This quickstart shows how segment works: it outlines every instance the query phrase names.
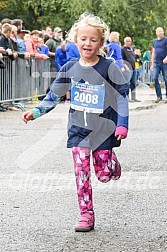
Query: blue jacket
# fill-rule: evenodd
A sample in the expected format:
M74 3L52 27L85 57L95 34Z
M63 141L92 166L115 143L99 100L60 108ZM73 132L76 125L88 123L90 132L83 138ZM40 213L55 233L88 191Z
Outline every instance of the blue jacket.
M122 57L121 48L120 44L117 42L113 42L115 41L111 42L107 45L109 47L109 51L106 57L108 59L112 62L114 61L115 63L115 61L119 63L117 64L121 67L123 67L123 61Z
M58 72L60 69L67 61L66 51L63 51L60 45L59 47L57 47L55 55L55 63L57 66Z
M110 68L111 62L100 56L99 62L95 65L86 67L81 66L78 59L76 60L67 62L60 70L56 79L52 84L50 91L41 103L35 109L34 113L38 114L38 117L50 111L57 105L60 100L60 97L64 95L68 91L72 91L72 82L90 84L98 86L103 84L105 88L103 109L103 113L88 113L70 108L69 112L68 129L68 136L67 147L69 148L77 146L88 147L93 150L99 149L111 149L120 145L122 141L118 141L115 136L115 130L117 126L123 126L128 128L128 103L126 95L128 88L128 84L116 84L111 81L110 76ZM88 96L91 96L90 92ZM114 72L112 72L113 76Z
M74 42L68 41L66 44L65 49L66 51L67 61L73 60L80 57L80 54L78 48Z
M41 48L39 47L37 47L37 51L41 54L47 54L45 55L49 56L49 47L47 45L43 44Z

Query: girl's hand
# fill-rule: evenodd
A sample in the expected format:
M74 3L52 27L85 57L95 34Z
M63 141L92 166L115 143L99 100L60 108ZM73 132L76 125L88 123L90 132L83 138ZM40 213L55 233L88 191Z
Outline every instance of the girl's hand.
M119 141L126 138L124 137L126 136L121 135L120 134L117 138L118 142Z
M31 111L27 111L23 113L22 116L23 121L27 124L28 121L33 120L33 112Z
M126 138L128 133L128 129L126 127L122 126L118 126L117 128L116 126L115 137L116 137L118 141Z

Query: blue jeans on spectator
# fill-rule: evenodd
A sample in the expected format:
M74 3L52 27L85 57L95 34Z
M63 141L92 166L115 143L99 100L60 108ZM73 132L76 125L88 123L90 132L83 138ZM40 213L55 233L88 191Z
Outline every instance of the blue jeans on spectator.
M158 97L162 98L162 94L161 89L159 82L159 75L161 71L162 73L162 75L164 79L166 91L166 98L167 96L167 64L159 63L154 63L153 76L155 87L157 97Z
M130 88L131 92L135 92L136 86L136 70L133 70L132 72L132 76L130 80Z
M131 74L132 74L131 78L128 84L129 86L129 90L130 88L131 93L134 92L135 92L136 86L136 70L134 69L135 70L131 70ZM128 89L127 95L129 96L129 91Z
M139 69L135 69L136 75L136 82L135 80L136 85L137 85L139 81L140 71Z

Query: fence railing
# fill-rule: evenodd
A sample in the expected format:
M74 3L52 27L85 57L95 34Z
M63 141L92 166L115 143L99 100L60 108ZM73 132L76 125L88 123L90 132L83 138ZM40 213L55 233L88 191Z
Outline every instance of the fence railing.
M5 69L0 69L0 103L8 102L12 102L19 101L27 99L31 99L38 96L42 96L46 94L46 91L50 84L50 60L43 60L35 59L25 60L18 57L15 61L11 61L8 57L4 57L3 61L4 60L6 67Z
M0 69L0 103L11 102L19 101L27 99L32 99L36 97L43 96L46 94L46 91L50 84L50 60L43 60L35 59L25 60L18 57L15 61L11 61L8 57L4 57L3 61L4 60L6 67L5 69ZM142 70L141 77L142 83L149 84L153 84L153 73L150 67L150 61L143 62L141 72ZM163 83L163 77L160 73L159 78L160 82Z
M142 78L141 78L143 83L148 84L152 84L154 83L153 76L153 71L150 69L151 63L150 61L144 61L141 69L142 72L141 73ZM162 73L159 74L159 79L160 83L164 83L164 79L163 78Z

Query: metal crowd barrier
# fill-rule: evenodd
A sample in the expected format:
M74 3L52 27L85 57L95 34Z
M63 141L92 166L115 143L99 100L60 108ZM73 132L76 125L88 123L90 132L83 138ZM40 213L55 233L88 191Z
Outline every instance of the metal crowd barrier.
M151 62L149 61L144 61L142 67L142 82L146 84L150 84L149 85L154 83L153 76L153 72L150 68ZM159 75L159 81L160 83L164 83L164 80L161 72Z
M29 60L18 58L12 62L8 57L4 57L3 59L7 68L0 69L0 103L4 103L9 102L13 103L17 101L25 100L30 99L37 98L46 94L46 91L50 84L50 61L48 60L31 59Z
M17 102L15 101L20 101L30 99L35 99L46 94L46 91L50 84L50 61L48 60L31 59L29 60L18 58L12 62L8 57L4 57L3 59L5 63L6 67L5 69L0 69L0 104L3 103L10 102L11 104ZM150 85L153 84L153 71L150 70L150 61L144 61L142 67L142 75L141 77L142 83ZM162 74L160 74L159 78L160 84L164 82Z

